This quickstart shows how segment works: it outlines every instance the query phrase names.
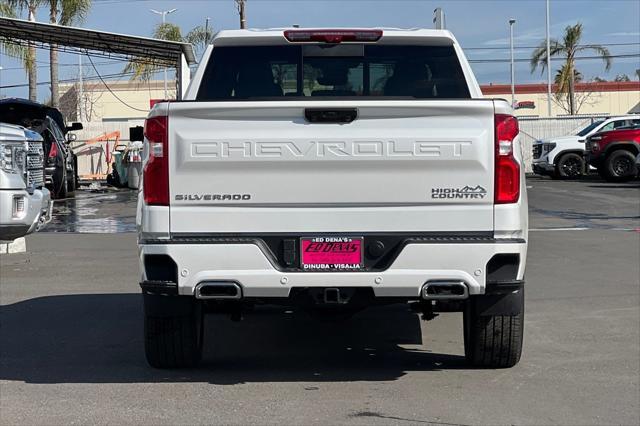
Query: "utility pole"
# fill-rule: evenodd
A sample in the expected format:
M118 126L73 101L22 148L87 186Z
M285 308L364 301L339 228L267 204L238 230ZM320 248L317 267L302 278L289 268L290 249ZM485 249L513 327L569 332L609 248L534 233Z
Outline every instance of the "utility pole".
M551 101L551 73L550 42L550 0L546 0L546 48L547 56L546 54L547 70L547 97L548 115L550 118L552 114L551 109L552 108Z
M514 56L514 46L513 31L513 27L516 21L515 19L509 19L510 31L510 57L511 79L511 102L512 108L515 108L515 79Z
M246 0L235 0L237 7L240 19L240 28L245 30L246 26L246 25L245 4Z
M208 16L205 21L205 50L209 43L209 23L210 19Z
M82 54L78 54L78 64L79 68L78 70L79 74L78 83L78 121L83 122L84 93L83 84L83 79L82 58Z
M442 8L439 7L435 9L433 13L434 13L433 22L435 29L445 29L446 25L444 12Z
M158 11L153 9L150 9L151 12L156 14L161 15L162 19L163 26L166 22L166 15L170 14L178 10L175 7L174 9L162 11ZM168 99L167 77L167 69L165 66L164 71L164 100Z

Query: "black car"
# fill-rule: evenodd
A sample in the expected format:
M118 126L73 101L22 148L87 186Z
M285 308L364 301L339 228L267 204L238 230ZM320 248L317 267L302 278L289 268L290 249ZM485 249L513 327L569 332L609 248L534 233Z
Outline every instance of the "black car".
M77 158L69 146L67 140L67 132L82 129L82 123L74 123L70 126L66 126L62 115L59 110L42 104L24 99L9 98L0 100L0 121L25 127L40 133L44 139L45 169L45 183L54 198L65 198L74 192L78 184L77 167Z

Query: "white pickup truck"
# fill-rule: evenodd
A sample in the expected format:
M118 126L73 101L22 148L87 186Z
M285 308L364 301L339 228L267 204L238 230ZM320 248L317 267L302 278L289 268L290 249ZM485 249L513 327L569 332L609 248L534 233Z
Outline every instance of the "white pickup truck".
M535 174L555 178L572 179L581 177L588 171L585 159L585 143L587 138L599 132L608 131L630 126L640 123L640 114L605 118L592 122L574 135L563 136L534 141L533 146L533 162L532 167Z
M527 200L518 123L507 101L484 99L466 58L451 32L440 30L356 29L276 29L221 31L206 51L183 101L156 103L145 123L144 168L138 206L140 281L144 300L146 357L151 366L162 368L193 366L201 359L204 313L227 313L236 320L259 304L285 304L319 315L345 317L372 305L408 302L428 320L443 311L464 311L465 355L472 366L511 367L521 356L524 314L524 279L528 234Z
M49 190L44 187L44 162L43 139L39 134L20 126L0 122L0 243L9 242L39 230L51 220L51 214L53 206Z

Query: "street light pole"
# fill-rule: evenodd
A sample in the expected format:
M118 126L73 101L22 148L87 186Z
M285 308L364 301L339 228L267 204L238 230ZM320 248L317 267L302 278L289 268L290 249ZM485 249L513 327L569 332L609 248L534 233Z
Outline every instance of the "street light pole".
M150 9L151 12L156 14L161 15L162 19L163 26L166 22L166 15L170 14L178 10L175 7L174 9L162 11L158 11L153 9ZM167 78L167 68L165 67L163 71L164 71L164 97L165 101L168 97Z
M510 31L510 57L511 79L511 104L514 109L515 107L515 79L514 56L514 46L513 31L513 27L516 21L515 19L509 19Z
M546 0L546 48L547 82L547 99L548 115L550 118L552 114L551 109L551 79L550 46L550 0Z

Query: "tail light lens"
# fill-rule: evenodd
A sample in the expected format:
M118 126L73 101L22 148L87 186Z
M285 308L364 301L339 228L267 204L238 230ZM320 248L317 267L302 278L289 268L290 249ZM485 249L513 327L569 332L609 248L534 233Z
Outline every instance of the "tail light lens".
M157 116L149 118L145 121L144 130L149 156L143 171L143 184L144 200L147 205L152 205L169 206L168 141L168 116Z
M49 151L48 157L51 158L56 158L58 154L58 150L56 142L52 142L51 147Z
M353 42L377 42L383 35L383 30L331 30L327 29L305 30L300 30L290 30L284 31L285 38L290 42L321 42L330 43Z
M516 203L519 199L520 191L520 167L514 156L514 149L513 142L519 132L519 128L517 118L513 116L504 114L495 114L495 177L494 200L496 204Z

